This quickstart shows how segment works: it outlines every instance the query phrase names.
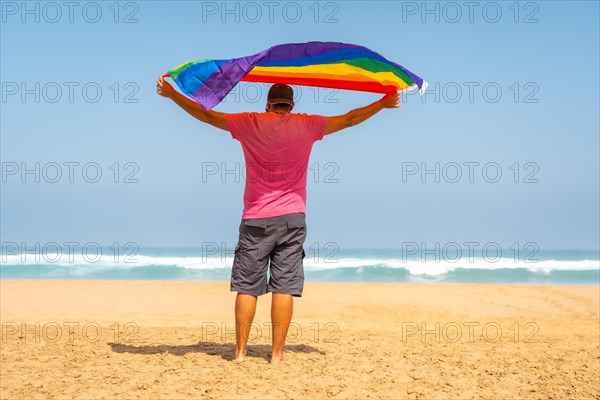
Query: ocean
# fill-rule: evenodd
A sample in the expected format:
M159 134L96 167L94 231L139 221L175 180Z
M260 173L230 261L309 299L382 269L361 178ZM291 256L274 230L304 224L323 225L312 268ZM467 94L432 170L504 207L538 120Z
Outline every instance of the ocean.
M304 259L305 278L307 282L346 282L485 283L584 285L600 285L600 259L598 250L585 251L547 250L524 251L516 252L509 249L493 249L484 254L480 251L441 251L416 252L411 249L365 249L311 248L305 244L306 255ZM117 247L88 246L84 251L70 251L52 252L50 248L20 252L17 248L4 247L0 257L0 279L89 279L112 280L190 280L229 281L234 250L220 251L218 246L206 248L142 248L132 245Z

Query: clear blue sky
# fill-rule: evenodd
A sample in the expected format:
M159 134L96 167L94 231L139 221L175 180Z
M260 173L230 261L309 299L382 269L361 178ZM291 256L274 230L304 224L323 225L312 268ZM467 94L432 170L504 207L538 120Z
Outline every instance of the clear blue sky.
M399 109L385 110L363 124L325 138L313 147L308 188L308 243L336 242L342 248L366 247L395 248L406 242L497 242L504 248L516 243L534 242L544 249L598 249L599 237L599 10L598 1L476 2L471 10L462 3L377 1L237 3L229 2L225 11L221 2L162 1L79 3L74 9L35 2L24 3L2 1L1 64L2 98L1 149L4 177L1 196L2 242L135 242L142 246L200 246L202 242L235 243L242 210L243 178L234 174L204 176L202 171L217 166L233 170L244 161L241 146L228 133L200 123L154 91L157 76L186 61L209 58L230 58L252 54L277 44L312 41L337 41L363 45L410 69L431 83L427 96L407 95ZM379 99L375 94L303 88L295 111L335 116ZM263 111L267 85L243 84L215 109L225 112ZM439 183L433 175L406 175L415 167L433 169L439 163ZM20 176L22 166L33 169L40 164L40 183L35 183L35 174ZM97 183L91 183L98 168L103 172ZM469 181L469 165L473 165L473 182ZM139 182L124 183L128 174ZM498 170L503 174L497 182L492 182ZM463 175L454 182L457 166ZM55 179L58 164L63 175ZM69 183L69 164L74 174ZM87 164L85 180L81 168Z

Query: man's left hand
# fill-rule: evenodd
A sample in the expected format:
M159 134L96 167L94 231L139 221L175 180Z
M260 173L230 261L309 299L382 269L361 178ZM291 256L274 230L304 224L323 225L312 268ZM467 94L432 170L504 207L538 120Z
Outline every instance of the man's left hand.
M176 92L172 85L165 81L163 76L162 76L158 79L157 84L157 93L160 95L171 99Z

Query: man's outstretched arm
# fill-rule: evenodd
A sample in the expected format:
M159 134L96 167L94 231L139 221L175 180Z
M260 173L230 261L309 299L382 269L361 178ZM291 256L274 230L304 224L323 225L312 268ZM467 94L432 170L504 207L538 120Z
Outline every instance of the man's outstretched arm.
M161 76L157 82L157 92L162 96L169 98L191 115L201 121L227 131L228 129L225 120L225 113L223 113L205 109L195 102L178 92L167 82L165 82L163 77Z
M397 93L385 95L382 99L367 106L353 110L343 115L330 117L327 118L327 124L325 132L325 136L338 131L358 124L366 120L380 111L385 108L395 108L399 107L399 94Z

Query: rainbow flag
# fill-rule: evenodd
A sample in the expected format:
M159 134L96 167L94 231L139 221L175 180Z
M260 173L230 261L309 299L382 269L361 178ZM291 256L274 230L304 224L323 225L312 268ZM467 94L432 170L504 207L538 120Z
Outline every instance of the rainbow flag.
M345 89L386 94L418 88L423 93L427 86L427 82L400 65L392 62L377 53L358 45L333 42L309 42L278 45L249 56L223 60L206 59L182 64L167 72L164 76L171 77L183 93L208 110L220 103L236 84L242 81L272 83Z

